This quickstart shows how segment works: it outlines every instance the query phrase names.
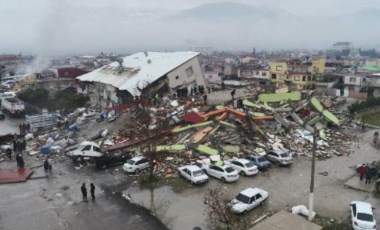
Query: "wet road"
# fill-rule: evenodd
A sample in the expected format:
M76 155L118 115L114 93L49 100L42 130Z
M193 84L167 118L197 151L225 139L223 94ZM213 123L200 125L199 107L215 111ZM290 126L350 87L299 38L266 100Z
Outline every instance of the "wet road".
M0 230L27 230L34 229L61 230L82 229L101 230L105 229L116 230L128 229L145 230L165 230L167 229L160 221L150 214L147 210L130 203L125 199L121 197L121 190L125 189L129 186L129 182L123 174L113 170L107 171L96 171L88 169L73 170L64 163L62 165L55 162L53 165L53 172L50 178L34 179L30 180L25 183L11 184L0 185ZM86 203L81 201L82 199L80 189L82 182L86 182L89 194L89 183L92 182L96 185L96 201ZM1 168L14 167L15 162L1 162ZM40 167L35 169L36 173L32 177L44 176L43 169ZM26 160L28 166L38 165L42 163L28 158Z
M179 194L174 193L167 187L157 189L153 191L141 191L135 186L124 192L132 194L132 200L137 203L151 209L154 207L158 217L169 227L174 230L189 229L198 225L203 227L207 227L207 220L204 214L205 208L203 201L204 195L209 187L218 187L232 198L242 190L249 187L259 187L269 192L269 198L265 207L267 211L276 212L282 209L288 210L292 207L298 205L308 205L309 193L311 160L306 157L295 158L292 167L279 167L275 166L267 172L251 177L241 177L238 182L230 184L224 184L219 181L212 178L207 184L200 186L195 186ZM346 188L343 183L354 175L354 171L348 167L363 162L371 162L375 160L379 160L379 154L369 143L372 139L373 131L365 133L364 140L360 142L360 149L357 144L352 144L351 149L356 152L348 156L343 156L339 157L334 155L331 159L316 162L316 168L314 198L315 202L314 207L317 214L342 221L348 220L349 216L349 203L354 200L360 200L370 202L375 207L380 207L380 200L375 198L368 193ZM255 209L248 214L262 216L262 210ZM375 210L376 219L380 221L380 210ZM320 174L327 172L327 176ZM146 198L151 196L151 200Z
M10 118L7 114L6 116L5 114L6 118L2 120L0 120L0 135L3 135L11 133L11 134L18 133L19 133L19 129L18 127L20 123L25 122L25 119L20 119Z

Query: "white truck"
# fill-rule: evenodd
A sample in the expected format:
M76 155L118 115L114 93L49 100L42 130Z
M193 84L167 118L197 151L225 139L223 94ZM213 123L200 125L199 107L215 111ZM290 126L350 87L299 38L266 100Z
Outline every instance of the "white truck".
M4 112L8 113L13 117L19 117L24 115L25 111L25 106L24 102L14 97L4 97L6 98L2 98L2 105Z

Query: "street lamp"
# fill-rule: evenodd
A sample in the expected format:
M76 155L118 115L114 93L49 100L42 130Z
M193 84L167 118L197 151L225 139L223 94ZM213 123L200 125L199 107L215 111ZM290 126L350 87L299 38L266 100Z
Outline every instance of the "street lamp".
M310 185L309 204L309 211L308 220L311 221L312 221L313 217L313 212L314 198L313 194L314 190L314 186L315 168L315 160L316 154L317 140L317 129L315 124L313 131L313 141L312 154L312 158L311 177Z

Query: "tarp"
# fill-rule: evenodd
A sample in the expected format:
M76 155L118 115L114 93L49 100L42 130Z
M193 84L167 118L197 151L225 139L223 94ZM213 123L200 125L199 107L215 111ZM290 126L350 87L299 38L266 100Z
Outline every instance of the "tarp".
M204 117L203 117L197 113L195 112L190 112L192 113L187 113L187 114L183 116L183 120L186 122L196 124L200 123L205 121Z
M274 102L289 101L297 101L301 100L301 92L297 91L298 92L284 93L266 94L260 94L258 97L259 101L264 102Z
M190 125L183 127L182 127L175 128L171 131L175 133L179 132L182 132L189 129L199 127L206 126L212 124L212 121L209 121L205 122L192 125Z
M240 147L239 146L227 145L222 147L225 152L234 153L236 153L240 151Z
M210 155L216 155L218 154L218 150L211 148L205 145L198 145L196 149L197 150L203 153Z
M183 151L187 148L186 147L185 145L173 145L169 146L158 146L156 147L156 151Z

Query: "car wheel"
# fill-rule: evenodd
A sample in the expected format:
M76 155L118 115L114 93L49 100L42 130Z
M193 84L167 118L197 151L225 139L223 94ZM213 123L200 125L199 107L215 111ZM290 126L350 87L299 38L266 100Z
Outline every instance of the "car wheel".
M241 171L240 174L242 176L246 176L246 173L243 171Z
M108 168L108 165L105 163L104 162L101 166L102 169L104 170Z
M227 182L225 178L223 177L221 178L222 182L226 183Z
M77 158L77 162L82 163L83 163L84 159L82 156L78 156Z
M138 168L135 170L135 174L139 174L140 170Z

